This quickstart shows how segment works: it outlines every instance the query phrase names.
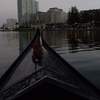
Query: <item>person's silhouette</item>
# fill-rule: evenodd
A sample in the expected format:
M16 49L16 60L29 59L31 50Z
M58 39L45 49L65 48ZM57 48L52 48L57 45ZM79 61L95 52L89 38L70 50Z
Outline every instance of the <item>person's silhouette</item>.
M35 64L36 65L40 65L40 67L42 63L42 59L43 51L42 46L40 40L40 30L38 28L37 33L38 34L39 34L36 39L34 43L32 45L33 50L32 59Z

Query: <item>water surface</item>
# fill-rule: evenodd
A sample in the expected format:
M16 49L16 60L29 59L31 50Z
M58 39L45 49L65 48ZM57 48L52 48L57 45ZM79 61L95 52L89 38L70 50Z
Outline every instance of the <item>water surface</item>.
M89 80L99 88L100 88L100 30L85 31L77 30L78 31L72 30L74 31L49 31L45 32L44 36L49 45L58 53L69 63L78 71L85 77ZM30 42L32 39L34 35L34 32L0 32L0 75L2 75L9 67L12 63L22 52ZM28 72L30 70L25 70L25 72ZM16 76L18 74L17 72ZM22 71L21 69L20 71Z
M5 72L12 63L17 57L19 54L19 36L18 32L0 32L0 76Z
M76 30L78 31L72 30L74 31L52 31L46 32L45 37L45 38L47 41L49 45L51 45L52 48L58 53L70 64L85 77L98 87L100 88L100 31L98 30L86 31Z

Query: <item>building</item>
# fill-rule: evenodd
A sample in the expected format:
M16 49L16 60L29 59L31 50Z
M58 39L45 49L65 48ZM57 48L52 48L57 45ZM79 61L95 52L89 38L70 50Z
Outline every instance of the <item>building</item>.
M38 23L43 25L44 24L55 24L59 23L57 24L61 23L65 23L67 19L67 13L62 10L63 9L55 8L50 8L47 12L43 12L39 11L38 13L34 15L33 20L33 24L37 24Z
M10 27L10 25L15 25L17 23L17 19L9 18L11 19L7 19L7 23Z
M49 24L54 23L64 23L67 19L67 15L62 9L56 8L50 8L47 12L47 23L51 23Z
M18 18L20 27L22 25L28 24L28 25L32 24L30 23L32 19L32 16L37 13L39 8L38 3L37 1L33 0L18 0Z
M5 24L4 27L9 30L13 30L17 28L17 26L18 28L17 19L16 19L11 18L7 19Z
M42 24L46 24L46 22L47 16L46 18L47 13L45 12L38 12L37 15L38 15L37 18L38 23Z
M39 2L38 1L34 1L33 4L33 12L36 14L39 10Z

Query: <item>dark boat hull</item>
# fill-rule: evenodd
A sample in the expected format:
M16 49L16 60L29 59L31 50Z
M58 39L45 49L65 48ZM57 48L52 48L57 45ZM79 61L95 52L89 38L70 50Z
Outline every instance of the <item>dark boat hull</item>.
M34 100L32 99L37 100L42 100L40 99L45 100L43 99L47 100L49 99L53 99L58 100L56 99L60 100L58 99L63 100L67 100L65 99L70 100L89 100L85 98L80 96L73 93L68 90L63 89L60 85L63 85L61 84L55 80L54 80L50 78L46 77L40 81L36 84L32 86L27 89L26 88L26 92L24 89L24 93L21 94L16 96L13 100Z

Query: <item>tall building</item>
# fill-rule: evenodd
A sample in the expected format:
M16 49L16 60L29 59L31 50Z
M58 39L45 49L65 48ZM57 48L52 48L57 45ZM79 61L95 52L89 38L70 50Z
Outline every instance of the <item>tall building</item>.
M34 0L33 5L33 12L36 13L39 11L39 2Z
M38 6L38 2L35 0L18 0L18 13L19 25L21 25L26 24L24 23L30 24L31 20L32 20L32 16L38 12L39 7Z

